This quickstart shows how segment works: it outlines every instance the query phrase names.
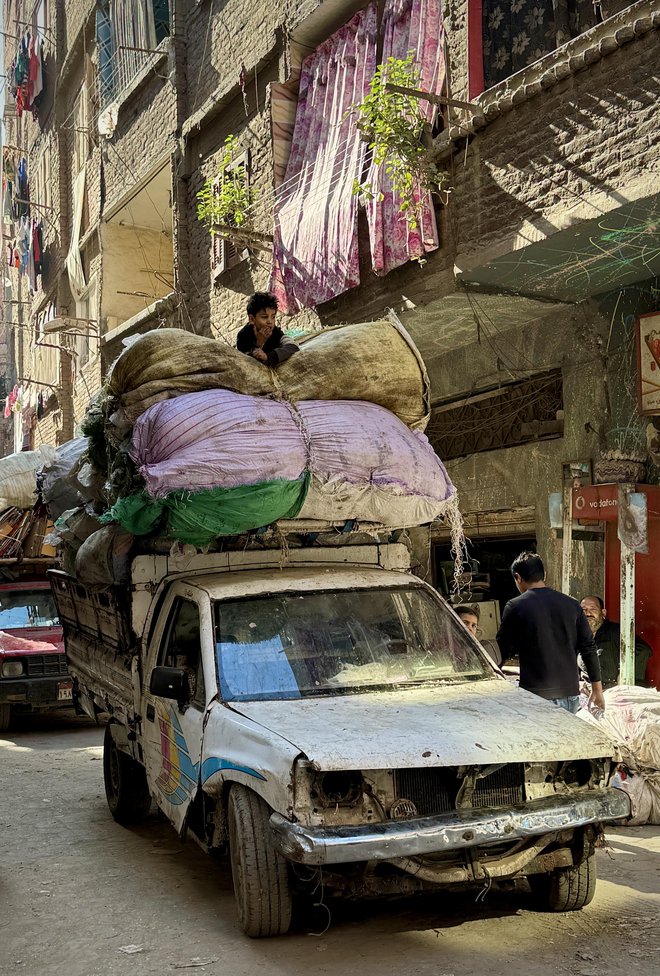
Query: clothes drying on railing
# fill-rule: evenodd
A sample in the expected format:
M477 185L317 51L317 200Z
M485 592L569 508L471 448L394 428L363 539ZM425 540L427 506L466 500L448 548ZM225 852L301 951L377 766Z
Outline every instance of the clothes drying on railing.
M36 292L38 286L37 277L43 273L43 234L42 223L28 217L22 217L15 227L16 236L12 242L7 245L7 263L9 267L13 267L28 278L29 286L32 292Z
M12 63L9 74L9 89L16 103L18 116L21 117L24 111L31 111L36 118L45 90L44 42L41 37L26 30L21 41L18 52Z
M30 191L27 173L28 169L26 158L15 153L9 147L4 147L3 154L2 193L2 200L3 214L5 221L10 223L30 214Z

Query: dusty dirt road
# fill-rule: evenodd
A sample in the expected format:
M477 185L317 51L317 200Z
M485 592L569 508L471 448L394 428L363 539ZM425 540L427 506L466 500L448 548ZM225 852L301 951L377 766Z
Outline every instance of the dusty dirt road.
M115 824L107 811L103 789L101 756L102 729L65 715L26 720L0 738L0 973L15 976L161 976L178 973L242 976L314 974L376 976L515 976L655 974L660 971L660 829L656 828L621 828L609 832L611 850L599 852L601 878L595 902L581 913L559 915L535 914L523 893L490 893L482 904L472 896L449 896L384 903L332 906L332 926L322 935L328 916L321 909L284 939L248 941L237 928L229 868L206 857L192 841L182 846L172 829L154 814L141 828L128 830Z

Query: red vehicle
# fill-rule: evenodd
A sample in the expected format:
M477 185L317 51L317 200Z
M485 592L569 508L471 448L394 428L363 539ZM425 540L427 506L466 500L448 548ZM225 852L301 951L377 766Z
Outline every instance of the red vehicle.
M12 713L20 711L33 711L57 708L72 704L72 682L68 675L61 628L48 581L41 579L0 582L0 731L8 729Z

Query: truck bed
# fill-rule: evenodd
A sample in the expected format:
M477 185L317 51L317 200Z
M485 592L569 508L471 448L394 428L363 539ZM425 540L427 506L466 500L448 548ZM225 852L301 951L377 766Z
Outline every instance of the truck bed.
M75 682L74 689L84 710L94 719L98 712L127 713L132 711L133 694L132 685L132 660L136 650L136 642L130 626L130 593L125 587L101 592L88 589L62 571L54 570L49 575L63 630L67 662Z

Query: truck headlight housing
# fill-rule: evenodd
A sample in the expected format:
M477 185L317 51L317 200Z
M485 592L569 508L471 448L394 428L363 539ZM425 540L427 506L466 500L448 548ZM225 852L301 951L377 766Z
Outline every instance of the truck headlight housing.
M364 781L361 771L342 771L319 772L314 781L313 794L323 806L351 806L361 799L364 789Z
M3 661L1 669L1 674L3 678L11 678L20 677L24 672L24 665L22 661L13 660L15 661Z

